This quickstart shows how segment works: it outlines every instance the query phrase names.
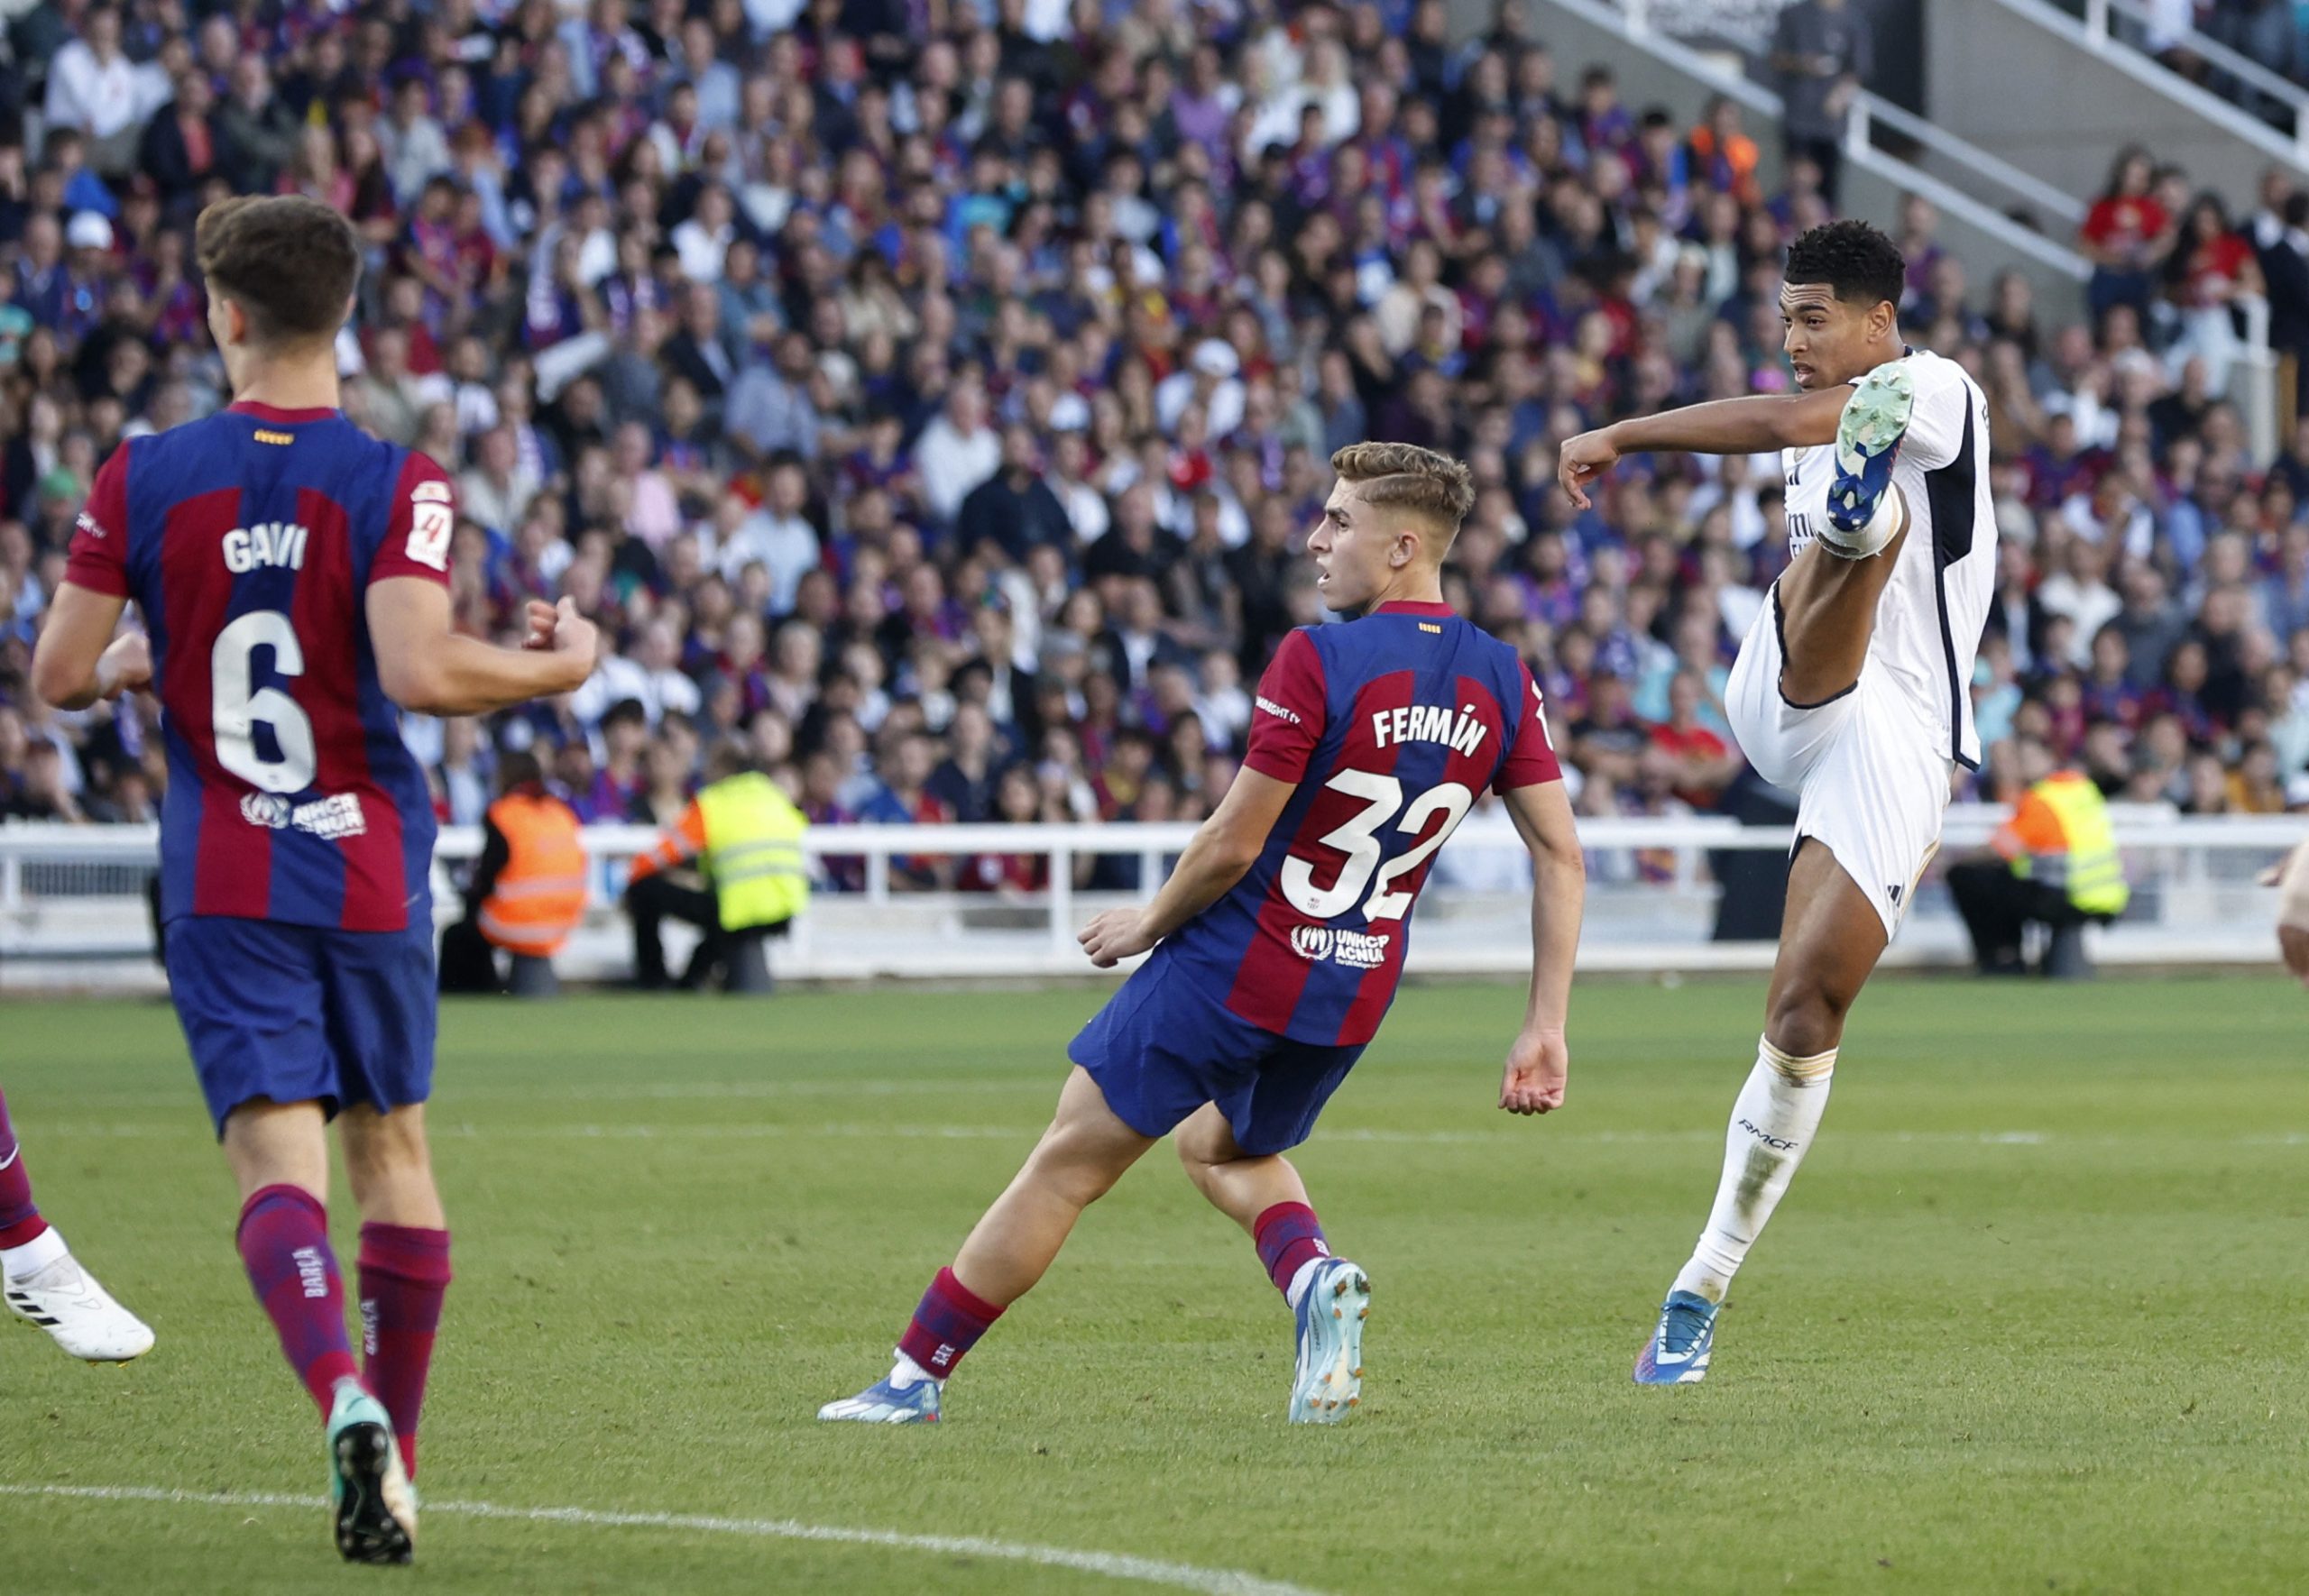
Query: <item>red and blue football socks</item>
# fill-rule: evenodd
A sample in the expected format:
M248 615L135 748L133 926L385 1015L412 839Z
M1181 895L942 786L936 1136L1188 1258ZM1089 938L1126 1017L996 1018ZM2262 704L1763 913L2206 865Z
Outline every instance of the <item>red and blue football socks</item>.
M6 1109L5 1096L0 1094L0 1252L26 1246L49 1229L33 1202L32 1187Z
M1312 1208L1304 1203L1288 1202L1273 1205L1258 1215L1253 1227L1255 1243L1261 1261L1275 1286L1295 1309L1297 1299L1294 1290L1303 1271L1314 1263L1331 1255L1319 1220Z
M898 1346L899 1353L933 1379L943 1380L1005 1311L1004 1307L985 1302L962 1286L950 1267L940 1270L922 1298Z
M419 1422L446 1290L452 1279L448 1231L366 1223L361 1227L357 1272L366 1382L388 1412L408 1475L416 1476Z
M235 1242L258 1300L274 1324L284 1353L324 1415L329 1415L336 1385L359 1375L347 1335L342 1280L329 1242L324 1205L308 1192L293 1185L277 1184L259 1188L243 1206Z

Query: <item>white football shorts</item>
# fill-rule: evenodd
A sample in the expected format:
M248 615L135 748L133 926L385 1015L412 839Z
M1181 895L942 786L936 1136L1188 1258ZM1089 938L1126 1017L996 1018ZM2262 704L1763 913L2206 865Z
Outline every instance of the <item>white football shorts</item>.
M1896 933L1926 867L1938 848L1954 770L1944 735L1870 658L1854 685L1826 702L1808 706L1790 703L1780 690L1784 651L1776 585L1754 620L1729 674L1725 708L1740 750L1764 780L1800 794L1796 831L1826 846L1877 910L1889 939Z
M2281 868L2277 883L2280 893L2278 920L2280 927L2309 931L2309 842L2304 842L2294 849Z

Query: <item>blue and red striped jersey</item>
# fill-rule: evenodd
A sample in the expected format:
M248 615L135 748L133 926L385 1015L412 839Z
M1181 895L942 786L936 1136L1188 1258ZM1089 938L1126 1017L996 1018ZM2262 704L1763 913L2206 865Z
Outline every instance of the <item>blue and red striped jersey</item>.
M70 547L68 581L137 603L149 636L170 770L161 822L161 916L224 915L353 931L400 931L429 912L429 867L437 828L423 772L408 751L376 669L363 601L370 582L401 576L447 583L455 507L446 475L427 456L370 436L333 409L292 410L244 403L204 420L124 443L99 471Z
M1538 688L1515 651L1438 603L1394 602L1347 623L1291 632L1259 683L1246 766L1297 786L1256 861L1235 887L1163 944L1181 971L1221 995L1230 1012L1266 1030L1305 1042L1352 1045L1369 1041L1392 1001L1403 970L1411 911L1438 850L1486 788L1504 792L1561 778Z

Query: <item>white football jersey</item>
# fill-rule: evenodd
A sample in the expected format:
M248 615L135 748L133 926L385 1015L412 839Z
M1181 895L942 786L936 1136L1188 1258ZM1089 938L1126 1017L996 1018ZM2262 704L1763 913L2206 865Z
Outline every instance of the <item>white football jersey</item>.
M1915 406L1892 472L1909 512L1910 527L1879 606L1865 671L1881 672L1916 705L1947 757L1975 770L1982 757L1969 693L1977 650L1994 590L1996 526L1989 475L1990 437L1985 398L1961 365L1930 352L1914 350L1907 358L1915 383ZM1826 522L1826 500L1835 471L1834 445L1781 451L1790 553L1801 553Z

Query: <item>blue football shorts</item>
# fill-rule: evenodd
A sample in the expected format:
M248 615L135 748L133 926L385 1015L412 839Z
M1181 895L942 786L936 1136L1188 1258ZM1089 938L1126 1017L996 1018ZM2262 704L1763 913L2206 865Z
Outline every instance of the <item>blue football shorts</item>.
M430 1093L437 1022L435 951L429 915L419 912L405 931L351 931L226 916L184 916L167 924L164 944L171 995L210 1114L220 1136L227 1115L245 1103L317 1101L331 1118L345 1105L366 1104L382 1111L425 1101Z
M1115 1114L1144 1136L1161 1138L1207 1103L1216 1103L1227 1116L1237 1144L1249 1155L1273 1154L1300 1144L1310 1134L1323 1106L1363 1052L1365 1046L1313 1043L1293 1040L1246 1022L1168 963L1159 949L1072 1040L1068 1056L1093 1078Z

